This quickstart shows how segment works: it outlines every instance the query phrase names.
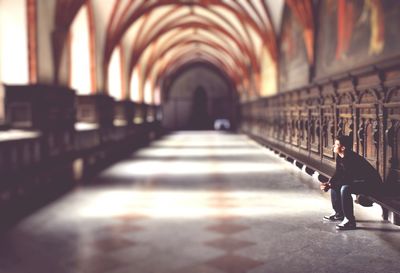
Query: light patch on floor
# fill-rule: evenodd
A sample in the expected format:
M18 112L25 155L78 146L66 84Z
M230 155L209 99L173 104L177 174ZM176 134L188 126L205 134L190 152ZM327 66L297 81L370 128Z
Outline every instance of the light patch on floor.
M218 132L183 132L170 135L109 168L87 184L83 180L80 187L31 215L0 237L0 272L14 273L33 272L78 273L298 273L312 272L333 273L341 272L364 273L398 273L400 266L400 228L371 215L371 211L377 211L378 207L366 208L355 205L357 229L350 231L336 231L335 224L322 221L324 215L331 213L329 193L320 193L316 175L311 177L272 152L256 144L245 136Z
M307 195L295 192L270 191L266 192L232 191L189 191L177 190L169 191L147 190L110 190L95 195L84 204L77 214L82 217L102 217L106 218L120 215L133 214L146 215L152 218L176 218L180 219L216 217L221 216L252 217L272 217L277 215L281 217L292 212L294 206L299 208L295 211L299 217L303 213L315 212L316 208L323 207L326 201L320 198L311 198Z

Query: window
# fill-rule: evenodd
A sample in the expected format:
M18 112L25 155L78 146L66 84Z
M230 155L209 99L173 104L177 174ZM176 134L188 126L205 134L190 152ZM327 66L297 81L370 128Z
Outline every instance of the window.
M87 95L92 93L94 88L92 81L92 73L94 73L91 68L91 58L93 58L93 55L91 51L90 38L89 17L89 13L88 6L84 5L77 14L71 27L71 71L70 86L77 91L77 94L83 95Z

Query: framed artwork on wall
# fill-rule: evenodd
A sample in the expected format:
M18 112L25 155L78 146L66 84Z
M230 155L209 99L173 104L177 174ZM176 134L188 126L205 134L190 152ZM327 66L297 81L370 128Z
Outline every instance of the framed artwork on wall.
M310 71L307 57L307 53L303 35L304 30L301 24L297 19L289 8L285 6L283 17L281 30L280 49L279 78L279 88L281 91L285 91L297 88L308 84L309 82Z
M400 1L396 0L319 0L318 11L318 27L316 69L316 75L317 79L323 78L337 74L349 72L354 69L361 68L379 62L396 57L400 57Z

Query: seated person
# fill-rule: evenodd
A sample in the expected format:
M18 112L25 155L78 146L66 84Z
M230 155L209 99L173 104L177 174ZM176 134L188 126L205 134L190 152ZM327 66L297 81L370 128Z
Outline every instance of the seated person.
M356 228L356 220L354 216L353 205L353 199L351 194L369 194L377 192L381 185L382 180L379 174L375 169L366 159L352 151L352 141L349 136L340 135L336 138L333 146L333 150L336 155L336 170L329 182L323 183L320 186L321 190L325 191L325 192L331 189L331 198L332 206L335 212L334 214L324 217L324 220L331 221L343 221L335 227L339 230L347 230Z

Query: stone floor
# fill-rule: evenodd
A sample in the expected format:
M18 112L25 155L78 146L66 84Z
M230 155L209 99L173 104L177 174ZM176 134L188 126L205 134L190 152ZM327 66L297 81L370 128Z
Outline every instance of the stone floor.
M330 212L329 194L319 192L317 181L266 149L259 146L244 136L212 132L180 132L166 137L104 171L88 186L82 186L25 219L17 226L0 237L0 273L219 273L289 273L293 272L372 273L400 273L400 228L380 220L378 208L362 208L356 204L357 230L347 231L335 231L335 224L322 222L322 216Z

